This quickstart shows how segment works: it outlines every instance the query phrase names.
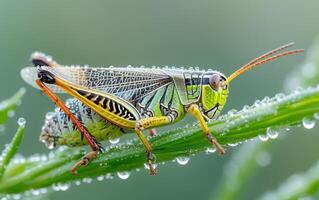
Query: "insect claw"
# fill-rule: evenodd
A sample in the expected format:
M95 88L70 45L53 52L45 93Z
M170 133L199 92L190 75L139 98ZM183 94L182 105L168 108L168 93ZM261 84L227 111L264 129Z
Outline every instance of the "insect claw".
M156 170L151 160L148 160L148 162L150 174L150 175L154 176L152 175L156 175Z
M96 157L97 153L97 151L92 151L88 153L85 156L73 166L70 170L73 175L77 175L77 169L82 166L87 166L91 160L95 157Z
M207 138L210 142L210 143L214 145L217 150L219 151L220 155L224 155L225 153L225 151L223 147L218 142L210 133L209 135L208 133Z

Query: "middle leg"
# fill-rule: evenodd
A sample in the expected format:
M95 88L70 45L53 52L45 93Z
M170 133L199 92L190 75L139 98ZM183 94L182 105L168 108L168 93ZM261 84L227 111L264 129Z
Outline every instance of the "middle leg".
M154 168L153 161L153 155L152 150L153 150L151 145L144 135L143 134L142 130L145 129L162 125L167 124L171 122L171 120L169 117L165 116L160 116L162 117L155 117L145 118L138 121L135 126L135 132L136 134L143 144L146 150L146 155L147 163L149 166L151 176L152 175L156 175L155 166Z

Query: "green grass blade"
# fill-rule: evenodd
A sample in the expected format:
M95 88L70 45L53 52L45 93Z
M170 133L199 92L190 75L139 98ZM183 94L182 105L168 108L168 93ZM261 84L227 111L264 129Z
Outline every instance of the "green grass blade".
M304 198L309 197L309 199L317 199L315 198L310 198L318 192L319 188L319 162L318 162L307 171L303 173L299 174L295 174L290 177L282 184L281 184L277 190L264 194L261 198L263 200L269 200L273 199L284 200L295 200Z
M19 105L21 101L21 100L25 93L25 89L23 88L21 88L18 92L9 99L4 101L0 103L0 125L4 124L7 120L9 115L10 115L9 113L16 109L17 105Z
M132 141L128 141L119 145L106 148L106 152L101 154L86 167L80 168L78 176L71 175L69 171L70 167L83 156L83 150L78 148L65 149L62 151L55 151L54 156L43 160L33 159L26 159L26 161L9 165L3 179L0 183L0 193L21 193L27 190L40 188L63 182L69 182L81 178L88 177L92 178L110 173L114 173L124 171L130 171L137 168L143 168L145 161L145 151L141 143L137 139ZM306 117L312 116L319 111L319 87L295 91L289 95L277 95L273 99L266 98L261 101L257 101L253 106L247 107L238 112L231 112L217 120L208 122L209 127L221 144L237 143L247 141L260 135L266 135L266 129L270 127L274 129L280 129L284 127L298 125ZM180 156L187 156L205 151L210 145L203 136L201 129L197 124L189 127L172 130L154 137L150 141L152 142L158 163L175 159Z
M16 153L22 141L24 133L24 124L21 124L13 138L10 144L7 145L3 151L1 156L0 163L0 180L1 180L8 165Z

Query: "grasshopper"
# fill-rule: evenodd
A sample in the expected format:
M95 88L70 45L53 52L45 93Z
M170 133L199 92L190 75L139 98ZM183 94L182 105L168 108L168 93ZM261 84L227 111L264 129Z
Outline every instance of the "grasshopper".
M101 134L97 137L92 135L74 110L70 109L74 103L67 106L55 93L67 93L82 103L81 108L92 116L92 112L96 115L105 120L109 127L109 131L118 134L127 131L134 131L146 149L146 161L149 166L150 174L155 175L153 148L144 135L142 131L148 129L152 136L155 132L154 128L174 123L184 118L186 114L193 115L198 121L203 131L205 138L223 155L225 151L212 134L207 125L207 121L217 117L225 105L228 95L230 82L241 74L255 67L284 56L299 53L305 51L302 49L280 52L294 44L289 43L262 55L254 59L240 68L228 77L218 71L208 70L173 68L147 68L119 67L97 68L73 66L69 67L61 65L44 54L36 53L31 56L31 60L34 66L22 69L21 76L29 84L41 90L50 97L65 115L64 120L68 119L81 134L83 142L71 140L67 142L59 139L63 133L58 138L54 132L44 128L40 139L53 145L62 144L73 146L88 144L93 149L71 168L71 173L76 174L79 167L87 165L98 153L103 151L100 141L106 139L106 135Z

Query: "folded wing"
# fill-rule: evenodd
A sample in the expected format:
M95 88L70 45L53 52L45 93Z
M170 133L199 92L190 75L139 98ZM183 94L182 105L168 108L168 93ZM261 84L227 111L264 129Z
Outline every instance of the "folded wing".
M113 94L130 102L133 102L159 89L160 88L173 83L173 79L168 75L157 69L143 68L100 68L78 67L48 67L44 66L40 69L46 70L61 78L78 85L108 93ZM24 80L31 85L38 88L35 82L37 78L37 68L33 67L27 67L21 70L21 75ZM63 90L54 85L48 85L55 93L64 93Z

